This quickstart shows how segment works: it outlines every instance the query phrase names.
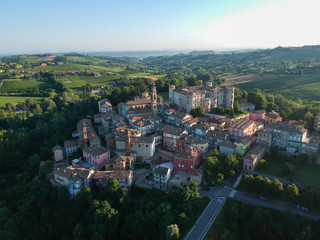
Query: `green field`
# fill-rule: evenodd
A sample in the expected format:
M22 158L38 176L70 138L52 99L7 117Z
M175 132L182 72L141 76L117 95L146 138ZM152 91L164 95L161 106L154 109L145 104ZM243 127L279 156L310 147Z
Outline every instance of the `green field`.
M5 107L6 102L7 103L11 103L14 104L25 101L27 99L40 100L44 98L38 97L24 97L8 96L0 96L0 107Z
M267 163L267 167L264 169L260 169L259 166L256 170L263 173L274 176L277 176L283 178L288 178L292 179L292 178L296 181L306 183L313 185L319 185L320 187L320 166L318 165L315 166L310 164L295 164L295 171L292 177L285 174L283 170L284 168L284 163L276 160L270 157L266 157Z
M299 98L303 99L316 100L320 100L320 75L313 71L313 74L295 75L272 75L266 76L259 78L255 78L250 81L242 83L236 84L234 85L242 89L249 91L255 88L263 89L263 91L275 94L280 94L286 97L294 99Z
M88 76L64 75L66 76L61 77L57 77L57 80L63 84L64 86L65 87L70 89L79 88L87 84L88 83L94 86L110 84L114 82L115 80L119 79L119 76L112 76L104 75L100 77Z
M169 101L169 92L160 92L157 94L163 98L163 101Z
M126 69L122 68L117 68L98 66L89 65L73 64L65 64L61 65L52 65L40 67L37 67L38 70L45 71L80 71L89 70L101 72L112 72L117 73L122 72Z
M36 87L42 83L41 81L33 79L32 80L16 79L6 79L5 83L3 85L0 89L0 92L11 92L15 91L17 92L22 89L33 88L31 87Z

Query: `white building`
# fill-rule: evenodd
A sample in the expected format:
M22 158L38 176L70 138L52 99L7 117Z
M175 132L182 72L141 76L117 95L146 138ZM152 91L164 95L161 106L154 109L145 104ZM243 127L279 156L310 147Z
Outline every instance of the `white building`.
M65 167L57 168L57 169L53 171L54 176L54 180L58 183L64 186L68 187L70 195L75 195L80 191L88 187L91 180L93 176L95 171L90 169L80 168L74 168L70 166L69 167Z
M102 99L104 100L99 101L98 106L99 104L99 112L101 113L105 113L111 110L112 110L112 106L111 102L107 99Z
M171 176L171 174L173 170L172 162L167 162L169 163L165 163L158 166L154 169L154 187L163 190L167 190L168 186L168 182Z
M222 107L233 108L234 102L234 93L235 87L217 88L212 87L212 84L208 84L207 86L189 86L184 88L176 89L174 85L169 85L169 100L171 104L175 104L177 106L182 110L188 113L193 109L203 105L207 113L210 109L221 106Z

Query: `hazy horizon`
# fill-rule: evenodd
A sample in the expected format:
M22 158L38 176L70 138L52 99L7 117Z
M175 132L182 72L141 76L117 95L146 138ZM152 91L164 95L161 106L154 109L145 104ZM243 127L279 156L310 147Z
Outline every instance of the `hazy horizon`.
M221 0L187 1L170 1L166 0L159 2L143 0L132 1L126 0L116 2L97 0L93 2L85 0L76 1L72 0L68 1L57 0L52 2L37 0L22 2L18 0L3 0L2 5L2 13L0 17L3 35L0 39L0 55L29 54L79 52L118 52L151 51L202 51L218 49L260 49L273 48L278 46L289 47L320 44L320 33L316 30L317 14L320 4L315 0L306 0L302 3L297 0L263 0L259 1L249 0L233 0L225 1Z

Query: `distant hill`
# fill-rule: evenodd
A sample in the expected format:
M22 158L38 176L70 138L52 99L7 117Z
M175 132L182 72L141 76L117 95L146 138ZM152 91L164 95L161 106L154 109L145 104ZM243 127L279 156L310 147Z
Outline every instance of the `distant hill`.
M145 62L157 65L165 65L170 64L170 65L178 63L182 65L187 64L195 64L199 63L204 64L208 64L212 66L215 66L231 62L234 64L242 64L256 62L280 62L284 61L293 62L297 62L320 61L320 44L315 46L291 47L279 47L272 49L257 50L244 52L236 51L219 52L207 51L199 51L201 52L194 51L187 54L182 54L170 56L166 56L148 57L144 59Z
M96 52L89 52L85 53L86 55L93 56L102 56L121 57L129 57L140 58L144 58L152 56L156 57L157 56L170 56L183 53L188 53L188 50L168 50L166 51L116 51Z

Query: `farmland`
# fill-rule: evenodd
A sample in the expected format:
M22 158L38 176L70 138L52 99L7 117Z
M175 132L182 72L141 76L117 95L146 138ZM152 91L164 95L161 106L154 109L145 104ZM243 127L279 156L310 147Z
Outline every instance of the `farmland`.
M34 87L38 87L42 82L38 80L33 79L33 80L15 79L6 79L4 84L3 85L0 90L1 93L17 92L20 90Z
M62 64L64 65L60 65L44 66L35 68L38 70L45 71L82 71L89 70L101 72L112 72L117 73L122 72L126 69L120 68L110 67L96 66L90 65L72 64Z
M233 85L245 90L249 91L255 88L259 88L264 90L265 92L269 92L275 94L281 94L286 97L293 99L299 98L303 99L314 100L320 100L320 75L315 72L311 72L311 74L299 75L277 75L267 74L261 77L257 74L253 74L242 76L237 76L233 75L226 77L226 83L223 85Z
M14 96L0 96L0 107L5 107L6 103L10 103L15 104L20 102L24 102L27 99L40 100L44 98L38 97L26 97L18 96L20 97Z
M119 76L112 76L104 75L100 77L88 76L67 75L66 75L57 77L57 80L64 85L65 88L73 89L82 87L83 86L89 83L90 84L94 86L110 84L114 82L114 80L119 79Z

